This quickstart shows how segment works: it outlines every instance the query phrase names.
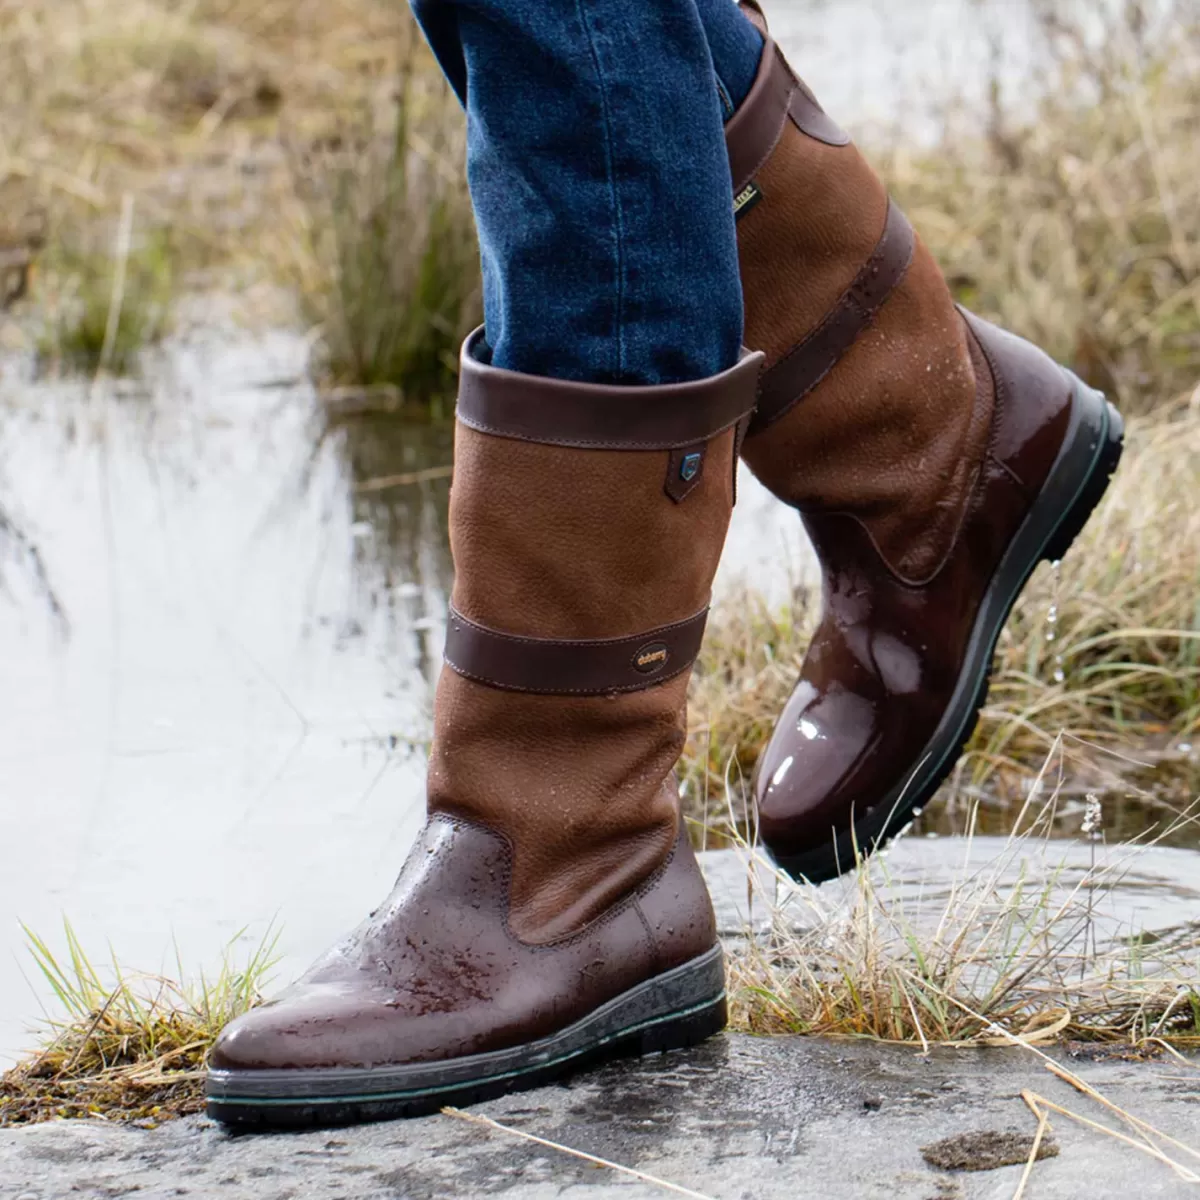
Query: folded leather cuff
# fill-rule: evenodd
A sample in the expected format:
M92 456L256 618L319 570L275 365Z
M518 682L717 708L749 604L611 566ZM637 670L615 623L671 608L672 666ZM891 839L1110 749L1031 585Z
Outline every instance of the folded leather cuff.
M655 386L624 386L581 383L525 374L482 364L474 354L483 337L482 326L467 338L462 349L456 416L460 422L484 434L579 449L656 450L680 448L709 440L749 416L756 404L757 378L764 355L744 350L736 366L703 380Z
M790 118L797 128L807 136L831 146L846 146L851 139L824 111L808 87L796 77L772 38L764 32L764 46L757 75L749 93L724 127L734 193L741 191L763 167L778 143L786 121Z

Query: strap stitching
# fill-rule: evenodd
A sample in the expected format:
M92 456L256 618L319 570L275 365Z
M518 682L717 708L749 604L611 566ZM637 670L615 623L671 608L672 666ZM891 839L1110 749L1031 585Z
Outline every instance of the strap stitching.
M707 605L690 617L640 633L613 638L597 639L570 639L540 638L506 633L476 623L451 606L450 611L451 616L485 635L507 641L530 645L577 647L614 648L623 644L640 643L653 640L660 636L692 625L706 619L712 605Z
M480 433L542 445L553 445L579 449L639 450L654 451L682 448L715 438L733 428L755 408L753 404L735 418L708 434L689 435L684 439L666 441L618 440L593 440L546 436L536 436L488 425L466 417L460 410L456 415L459 422Z
M472 672L458 665L448 655L444 655L445 662L458 674L473 681L499 690L531 695L570 695L599 697L647 690L676 678L693 666L697 656L693 656L673 671L647 679L643 682L606 686L602 688L573 688L542 686L535 688L507 683Z

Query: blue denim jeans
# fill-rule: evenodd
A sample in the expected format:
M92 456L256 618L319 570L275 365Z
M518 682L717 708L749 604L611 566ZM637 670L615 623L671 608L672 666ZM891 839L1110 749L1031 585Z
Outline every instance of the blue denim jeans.
M468 111L468 176L480 239L487 352L492 364L525 373L603 383L656 384L704 378L736 363L742 338L742 303L723 120L747 92L757 70L762 38L729 0L410 0L442 68Z

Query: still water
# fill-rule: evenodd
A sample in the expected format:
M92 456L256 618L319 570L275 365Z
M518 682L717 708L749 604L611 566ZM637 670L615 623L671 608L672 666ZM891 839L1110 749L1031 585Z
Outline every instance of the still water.
M110 945L127 964L170 968L175 946L186 964L209 964L233 937L254 945L272 920L283 930L280 975L286 979L384 895L423 816L423 753L452 570L445 540L446 478L384 490L363 490L370 479L449 464L452 438L446 426L390 421L328 426L305 376L307 344L295 334L252 336L213 317L173 339L141 385L107 389L35 380L27 359L0 359L0 1039L0 1064L22 1050L44 989L29 977L20 921L53 939L64 915L96 955ZM885 5L773 5L777 31L828 106L850 125L891 121L903 96L919 115L932 86L966 88L989 47L971 0ZM746 477L717 590L728 592L742 578L775 595L810 567L797 524ZM992 6L1012 18L1010 47L1020 45L1020 4Z

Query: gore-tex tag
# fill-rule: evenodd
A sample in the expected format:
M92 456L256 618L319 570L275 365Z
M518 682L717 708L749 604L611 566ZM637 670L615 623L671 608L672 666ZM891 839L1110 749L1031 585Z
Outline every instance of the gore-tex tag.
M734 196L733 209L735 220L739 219L759 202L763 197L762 191L754 182L750 182Z

